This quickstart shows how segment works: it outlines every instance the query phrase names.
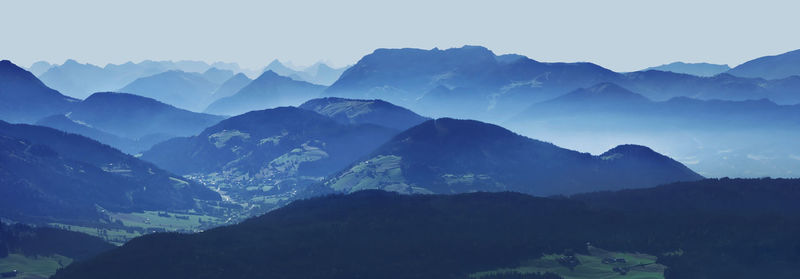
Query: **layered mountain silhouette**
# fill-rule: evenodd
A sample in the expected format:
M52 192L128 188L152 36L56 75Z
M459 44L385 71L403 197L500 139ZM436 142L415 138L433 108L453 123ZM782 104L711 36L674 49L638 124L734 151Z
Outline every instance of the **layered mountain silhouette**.
M338 123L332 119L311 111L292 107L278 108L251 112L227 119L205 130L196 136L172 139L159 144L143 154L142 159L150 161L166 169L182 174L232 173L257 180L272 185L279 185L281 181L315 180L335 172L372 150L395 134L396 130L374 125L347 125Z
M123 152L130 154L135 154L141 151L149 149L154 144L164 140L160 135L152 137L155 142L147 140L138 140L122 137L96 128L84 122L73 120L62 114L57 114L41 119L35 123L36 125L48 127L67 132L81 135L111 146Z
M786 154L785 150L796 150L800 145L791 139L800 135L796 129L800 120L800 106L779 105L767 99L742 101L701 100L684 97L678 97L665 101L652 101L638 94L614 84L604 83L575 91L548 101L535 104L502 125L530 137L539 138L592 152L600 152L614 145L631 141L661 150L682 161L693 164L693 169L707 176L724 176L737 170L740 176L744 171L749 176L782 176L796 171L793 154Z
M674 184L657 188L583 195L573 198L538 198L516 193L475 193L455 195L401 195L379 191L363 191L347 195L335 195L295 202L286 207L232 226L210 230L195 235L157 234L138 238L117 249L58 271L54 279L131 278L252 278L265 273L281 278L473 278L480 272L512 269L544 255L561 254L588 254L588 250L600 248L612 251L636 251L657 256L656 262L667 266L667 278L750 278L764 276L771 278L791 278L800 271L794 247L799 246L800 221L797 214L798 180L739 180L723 179ZM512 273L501 278L559 278L516 274ZM759 251L759 260L753 260L753 250ZM606 274L616 275L609 266Z
M199 73L203 73L213 67L222 70L229 70L235 72L244 72L236 63L226 63L218 62L211 65L200 61L157 61L147 60L137 63L129 62L122 64L109 64L103 67L87 64L81 64L71 59L60 65L54 65L45 72L37 75L45 84L70 96L82 99L96 92L115 91L138 79L172 70Z
M272 71L267 71L231 96L219 99L210 104L205 110L206 113L222 115L236 115L255 110L260 110L284 106L296 106L310 99L318 97L320 93L326 87L302 81L297 81L287 77L278 74Z
M50 115L67 111L77 100L63 95L45 85L32 74L7 60L2 60L0 63L0 120L17 123L31 123L43 117Z
M800 50L796 50L778 55L761 57L756 59L751 60L733 68L728 73L736 76L753 78L776 79L782 79L794 76L800 76Z
M213 82L211 83L219 84L223 83L235 75L235 73L231 70L224 70L213 67L206 70L208 71L203 72L202 76L207 80Z
M195 199L208 200L220 200L219 195L196 183L160 169L154 165L140 160L91 139L45 127L0 122L1 169L0 180L6 187L0 188L0 211L5 218L35 223L60 222L94 223L104 219L103 209L118 212L127 212L139 210L188 210L196 207Z
M362 160L327 180L325 185L337 191L350 192L367 189L381 189L406 193L439 193L443 194L482 191L513 191L541 195L550 195L614 189L647 187L670 182L698 180L702 177L681 164L646 147L631 145L619 146L599 156L563 149L552 144L531 139L513 133L498 126L475 121L443 118L425 122L398 135Z
M220 84L210 81L200 74L180 71L168 71L156 75L140 78L132 82L119 90L119 92L130 93L158 100L167 104L184 109L194 111L202 111L208 104L211 100L212 94Z
M380 100L362 100L329 97L310 100L299 106L299 108L311 110L331 118L340 123L347 124L373 124L391 128L402 131L419 124L429 119L421 116L405 108Z
M253 80L241 73L238 73L222 83L212 94L211 99L215 101L223 98L231 96L243 88Z
M328 86L334 83L348 67L336 68L337 69L332 68L326 64L321 62L316 63L302 70L296 70L289 67L280 62L279 60L275 59L269 65L264 68L263 72L272 71L279 75L288 77L298 81L303 81L315 84Z
M693 75L703 77L709 77L724 73L731 69L728 65L724 65L705 63L694 63L674 62L672 63L648 68L642 71L654 70L663 71Z
M612 82L630 89L656 101L661 101L680 96L704 99L743 100L768 98L780 104L794 104L799 102L797 83L780 80L766 80L758 78L742 78L727 74L705 77L669 72L652 70L629 73L617 73L591 63L543 63L518 55L497 56L486 48L475 46L466 46L461 48L443 50L399 49L379 49L363 58L346 72L322 94L328 96L362 99L382 99L428 115L467 118L491 121L502 121L520 112L532 104L548 100L575 90L603 82Z
M27 69L27 70L36 76L40 75L56 65L50 64L49 62L45 61L38 61L34 63Z
M66 114L47 118L40 120L38 124L86 136L113 146L128 153L134 154L148 149L154 144L173 137L194 135L224 119L224 117L192 112L174 107L149 98L131 94L123 93L102 92L93 94L85 100L75 104Z

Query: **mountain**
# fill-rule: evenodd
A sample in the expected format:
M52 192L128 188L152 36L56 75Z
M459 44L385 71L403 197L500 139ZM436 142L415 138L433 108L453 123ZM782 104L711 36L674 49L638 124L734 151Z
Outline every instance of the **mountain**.
M326 98L312 99L300 105L299 108L313 111L329 117L340 123L347 124L373 124L391 128L402 131L419 124L430 119L421 116L405 108L380 100L362 100L328 97Z
M122 137L103 131L83 122L71 119L65 115L59 114L43 118L36 122L36 125L48 127L62 131L81 135L111 146L124 152L130 154L135 154L140 151L145 150L157 142L148 143Z
M377 191L363 191L347 195L334 195L295 202L286 207L235 225L193 234L154 234L132 240L123 246L86 261L78 262L58 271L53 279L132 278L252 278L264 273L279 278L484 278L480 274L504 271L513 273L505 278L562 278L558 277L523 277L524 273L540 271L571 272L552 258L580 258L575 269L583 272L584 278L623 277L611 269L617 265L603 264L587 255L599 250L606 256L622 254L609 251L634 251L645 254L647 269L667 268L662 274L652 274L647 278L791 278L800 271L796 248L800 243L796 236L800 231L800 218L796 215L799 180L708 180L649 189L604 193L573 198L538 198L516 193L474 193L454 195L402 195ZM779 200L777 210L737 211L719 211L739 203L770 206L771 196ZM629 277L636 276L635 262L628 256ZM710 206L705 198L714 201Z
M312 83L317 84L328 86L334 83L341 75L345 71L350 67L333 68L322 62L319 62L303 70L304 75L301 75L305 81Z
M795 94L800 85L790 82L738 77L728 74L722 74L711 77L701 77L685 74L652 70L629 73L617 73L591 63L544 63L518 55L496 55L491 51L481 46L465 46L460 48L423 50L419 49L379 49L364 57L342 74L338 80L323 92L322 96L362 99L382 99L429 116L475 119L492 122L502 122L519 113L532 104L552 99L575 90L606 82L614 83L634 91L652 100L661 101L681 96L703 99L750 100L767 98L781 104L791 104L800 103L800 95Z
M272 61L263 69L262 73L271 71L279 75L288 77L297 73L298 72L286 66L277 59L276 59Z
M78 100L65 96L54 90L46 86L32 74L19 67L7 60L2 60L0 63L0 119L5 121L14 122L31 123L41 118L52 114L65 112Z
M709 77L729 71L731 69L728 65L724 65L705 63L694 63L674 62L672 63L648 68L642 71L654 70L663 71L693 75L703 77Z
M141 158L173 172L198 176L200 181L221 181L225 183L223 190L235 199L256 203L252 199L263 200L265 195L280 196L280 200L294 196L298 190L311 183L316 183L326 176L341 169L372 150L396 134L396 130L369 124L355 125L340 124L329 118L312 111L291 107L278 108L250 112L224 120L195 136L172 139L156 145L151 150L144 152Z
M202 61L159 61L145 60L138 63L130 62L122 64L108 64L103 67L87 64L81 64L73 60L67 60L64 64L55 66L38 76L45 84L70 96L83 99L95 92L115 91L129 84L137 79L154 75L168 71L175 70L187 72L202 73L213 67ZM229 70L235 72L244 71L237 64L217 62L213 66L221 70Z
M319 96L319 93L326 87L305 82L293 80L287 77L281 76L276 73L271 71L267 71L233 95L215 101L209 105L205 110L206 113L225 115L237 115L250 111L283 106L296 106L308 100Z
M532 105L521 113L502 124L507 127L526 136L559 143L566 147L589 151L595 154L619 144L634 142L654 148L686 164L691 164L692 169L705 176L719 177L732 176L762 177L767 176L793 176L800 172L800 168L793 157L798 154L786 154L786 150L798 150L800 144L790 139L800 136L796 128L800 120L800 106L779 105L767 99L742 101L704 100L681 97L656 102L614 84L604 83L583 89L579 89L551 100Z
M168 71L156 75L140 78L132 82L119 90L119 92L131 93L142 96L158 100L167 104L184 109L192 111L202 111L210 100L212 92L220 85L206 79L201 74L178 71Z
M36 76L38 76L45 72L56 65L50 64L49 62L43 61L38 61L34 63L27 69L27 70Z
M800 76L800 50L795 50L778 55L762 57L748 61L731 69L728 73L735 76L752 78L775 79L781 79L793 76Z
M357 163L327 180L325 185L337 191L350 192L366 189L381 189L406 193L434 193L443 194L482 191L513 191L538 195L550 195L614 189L647 187L670 182L697 180L703 178L681 164L646 147L631 145L619 146L599 156L564 149L551 144L520 136L498 126L475 121L441 118L428 121L403 132Z
M240 73L231 77L225 81L212 93L211 100L215 101L223 98L231 96L249 84L252 80L245 75Z
M94 92L113 90L119 88L108 88L118 84L115 77L101 68L97 66L89 64L81 64L74 60L70 59L61 65L55 66L38 76L47 86L54 88L63 93L69 96L82 99Z
M113 212L127 212L143 210L186 210L196 208L196 200L219 200L218 194L202 186L160 169L154 165L122 153L117 150L85 137L44 127L0 122L0 184L7 186L0 189L0 212L4 218L21 221L40 223L58 222L63 223L94 223L106 221L105 210Z
M102 92L93 94L85 100L76 104L64 115L42 119L37 124L83 135L107 144L131 154L135 154L148 149L156 143L173 137L194 135L224 119L224 117L187 111L141 96L123 93Z
M285 65L275 58L268 66L264 68L263 72L272 71L279 75L291 78L294 80L308 82L313 84L329 86L335 82L348 67L336 68L332 68L326 64L321 62L316 63L302 70L295 70Z
M202 76L207 80L212 82L216 84L221 84L223 83L235 75L235 73L231 70L224 70L212 67L207 70L208 71L203 72Z

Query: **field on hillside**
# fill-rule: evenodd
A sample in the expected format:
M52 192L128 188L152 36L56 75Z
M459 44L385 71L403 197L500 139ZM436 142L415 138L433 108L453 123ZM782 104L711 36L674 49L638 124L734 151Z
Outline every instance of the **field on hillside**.
M537 259L533 259L525 262L518 267L500 269L472 274L471 278L478 278L488 275L506 272L516 272L524 274L549 272L557 274L566 279L595 279L600 278L611 279L615 278L636 279L663 279L666 266L656 263L656 257L651 255L635 253L610 252L594 247L589 247L589 255L575 254L574 258L578 261L573 261L570 257L560 254L550 254ZM618 260L624 258L624 262Z
M16 278L27 279L34 279L47 278L56 272L56 270L65 266L71 263L72 259L59 255L27 257L20 254L11 254L5 258L0 258L0 272L9 272L16 269L19 272Z

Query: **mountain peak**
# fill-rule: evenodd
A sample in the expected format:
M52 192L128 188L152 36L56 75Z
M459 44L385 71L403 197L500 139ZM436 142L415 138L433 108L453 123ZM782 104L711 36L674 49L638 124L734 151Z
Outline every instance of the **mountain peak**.
M12 62L8 60L3 60L1 61L0 62L0 74L6 75L13 74L21 74L27 71Z
M649 99L641 95L626 89L614 83L607 82L603 82L587 88L579 89L550 101L562 102L567 101L571 102L578 101L590 101L593 103L613 101L636 102L649 102Z
M647 157L652 156L663 156L646 146L631 144L622 144L624 145L619 145L607 151L600 155L602 157L631 156Z

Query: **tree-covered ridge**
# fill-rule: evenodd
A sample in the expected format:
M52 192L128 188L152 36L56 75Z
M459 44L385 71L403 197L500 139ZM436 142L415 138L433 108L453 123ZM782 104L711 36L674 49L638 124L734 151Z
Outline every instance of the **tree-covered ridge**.
M576 198L538 198L516 193L476 193L453 195L402 195L379 191L363 191L348 195L334 195L295 202L283 208L233 226L219 228L193 235L158 234L142 237L93 260L74 264L58 273L54 278L142 278L186 278L251 278L268 274L277 278L460 278L476 272L517 266L524 260L567 251L587 253L586 243L609 250L639 252L658 256L657 262L667 266L665 278L791 278L800 271L799 247L800 219L796 214L763 212L753 214L719 211L701 206L703 199L675 199L681 202L663 204L660 209L637 207L638 200L625 198L628 192L591 194ZM800 185L800 180L766 180L705 180L694 184L708 194L730 202L739 202L738 197L724 192L747 193L755 189L762 191L794 192ZM676 184L638 191L664 191L667 197L683 197L692 194L692 188ZM740 195L750 204L767 203L768 197ZM697 209L690 212L678 210L687 206ZM602 206L608 201L614 201L616 207Z

